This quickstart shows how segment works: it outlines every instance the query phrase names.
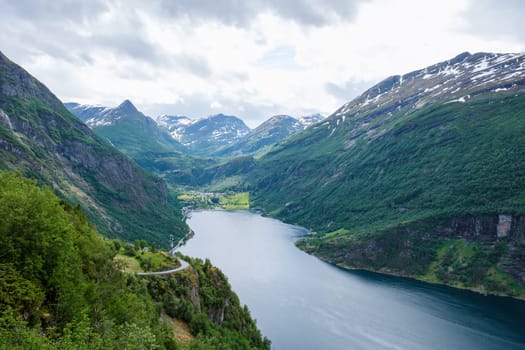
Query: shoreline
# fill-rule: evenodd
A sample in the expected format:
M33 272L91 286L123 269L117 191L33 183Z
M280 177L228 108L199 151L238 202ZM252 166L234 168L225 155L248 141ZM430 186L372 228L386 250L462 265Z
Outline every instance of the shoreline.
M296 248L302 251L307 254L312 256L322 261L331 265L347 271L360 271L394 277L410 279L411 280L432 285L445 287L453 289L460 291L464 291L473 293L480 296L487 297L507 298L521 301L525 302L525 297L513 296L506 294L498 294L490 292L482 291L476 288L463 286L457 286L439 282L434 282L408 275L404 275L399 273L383 271L379 271L371 269L353 267L343 264L334 262L313 253L309 253L301 249L296 246Z
M371 269L353 267L340 263L336 263L314 253L310 253L298 247L294 242L295 248L324 262L347 271L361 271L402 278L406 278L411 280L438 286L442 286L458 290L471 292L481 296L489 297L508 298L521 301L525 301L525 297L513 296L506 294L489 292L483 291L478 288L453 285L445 283L425 280L414 276L398 273L386 271L379 271ZM194 211L196 212L209 210L228 211L246 211L279 221L285 224L300 227L307 233L302 237L298 237L296 241L305 237L311 237L318 234L314 231L309 229L296 223L289 223L278 217L266 214L261 208L257 207L248 209L227 210L220 208L204 208L191 210L190 213ZM194 233L187 239L185 239L184 243L194 235Z
M314 253L307 252L294 244L297 249L320 260L329 264L348 271L362 271L403 278L405 278L416 281L433 285L442 286L458 290L467 291L483 296L490 297L508 298L521 301L525 301L525 296L522 297L518 296L512 296L507 294L482 291L478 288L453 285L445 283L426 280L409 275L405 275L398 273L386 271L379 271L371 269L353 267L340 263L336 263ZM276 216L266 215L261 208L257 208L260 214L263 216L278 220L284 223L300 227L306 230L308 233L305 237L315 236L317 233L302 226L296 223L289 223Z
M181 247L185 245L187 241L189 241L195 234L195 233L188 225L188 231L178 242L175 246L168 251L168 252L170 256L174 256L177 250Z

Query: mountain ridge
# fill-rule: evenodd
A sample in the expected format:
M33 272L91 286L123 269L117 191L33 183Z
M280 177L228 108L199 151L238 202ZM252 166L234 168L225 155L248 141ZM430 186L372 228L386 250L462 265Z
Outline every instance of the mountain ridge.
M287 115L278 114L271 117L266 120L247 134L232 144L217 151L214 155L223 156L242 156L263 153L276 144L290 136L301 131L323 119L322 115L318 114L297 118Z
M525 106L525 54L469 54L465 53L454 58L404 75L387 78L337 110L324 121L287 139L262 157L245 179L252 192L255 206L286 221L308 227L319 233L299 242L300 248L343 267L359 268L414 277L430 281L499 293L503 290L512 295L524 295L525 258L522 253L525 243L521 229L516 228L508 238L497 237L496 230L499 215L510 216L512 225L518 224L525 213L525 162L521 154L525 154L525 122L522 117ZM457 228L466 225L468 218L481 219L486 216L497 223L476 236L462 237ZM437 225L444 231L435 233L431 228ZM468 250L476 252L465 259Z
M171 233L181 237L186 233L187 229L178 210L177 200L169 194L167 186L160 178L149 175L101 138L92 133L89 127L68 112L60 100L46 87L19 66L0 53L0 168L16 170L49 186L61 196L82 207L101 232L108 236L131 240L141 237L161 245L167 244L167 236Z

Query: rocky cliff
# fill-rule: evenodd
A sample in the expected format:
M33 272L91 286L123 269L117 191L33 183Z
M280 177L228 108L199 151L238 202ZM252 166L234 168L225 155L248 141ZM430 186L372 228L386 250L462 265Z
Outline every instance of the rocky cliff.
M178 211L176 199L170 198L166 185L162 180L146 173L108 143L97 136L82 122L69 113L58 99L42 84L20 67L12 62L0 53L0 168L19 171L27 176L38 179L40 183L51 186L55 192L81 206L104 234L129 240L140 238L166 245L169 233L182 236L186 229Z
M370 270L416 278L435 283L444 283L454 286L489 293L525 298L525 216L501 214L498 215L473 216L435 220L430 219L386 229L366 237L341 238L327 241L313 239L300 241L298 245L307 251L325 260L345 268Z

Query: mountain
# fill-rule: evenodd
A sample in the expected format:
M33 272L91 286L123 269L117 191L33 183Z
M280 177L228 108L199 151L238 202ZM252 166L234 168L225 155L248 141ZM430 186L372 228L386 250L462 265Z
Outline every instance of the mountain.
M270 214L310 228L317 233L301 241L299 246L309 252L343 267L369 269L484 291L524 297L525 269L525 121L525 54L464 53L454 58L401 76L389 77L341 107L327 119L287 139L260 159L252 172L244 176L252 191L253 203Z
M84 105L73 102L67 102L69 103L64 103L65 107L74 115L83 121L86 122L97 115L101 114L108 108L103 106L97 105Z
M232 144L244 136L249 133L250 129L242 120L234 116L230 116L222 114L218 114L201 119L192 121L185 117L179 116L162 116L158 118L159 122L170 131L173 137L178 140L191 151L194 155L206 156L210 155L219 149Z
M189 118L185 116L177 115L162 115L157 118L157 122L159 126L163 127L169 131L173 138L181 142L182 140L182 136L186 127L190 125L195 122L194 120Z
M252 130L246 135L230 146L220 150L215 154L221 156L230 156L252 154L262 150L300 131L304 130L305 126L299 120L287 115L277 115L270 118L254 129Z
M250 155L261 151L293 134L303 130L307 127L324 119L323 115L317 114L303 116L297 119L286 115L275 115L251 131L241 120L236 117L219 114L202 119L193 120L185 116L177 115L162 115L157 118L157 123L168 130L173 137L187 147L194 155L228 157L246 155Z
M165 127L165 123L157 122L141 113L128 99L115 108L96 106L86 106L73 103L66 103L65 106L74 114L85 122L98 136L107 140L115 147L131 158L140 166L166 179L170 183L178 185L191 185L195 183L192 169L209 165L209 161L198 159L189 155L189 150L172 137Z
M144 115L129 100L125 100L119 106L112 108L97 106L88 106L71 103L64 104L69 111L82 120L97 134L106 139L117 148L134 159L145 153L152 152L156 153L163 152L171 152L180 151L184 149L182 145L171 137L169 133L159 127L153 119Z
M318 113L315 114L307 115L297 118L298 120L305 128L317 123L325 119L325 116L322 115Z
M144 239L166 246L169 233L182 238L188 228L182 220L177 200L171 196L165 183L160 179L145 172L104 140L97 136L81 121L68 112L61 102L42 84L20 67L0 53L0 169L12 169L51 187L55 192L75 204L79 204L101 232L110 237L117 237L127 240Z

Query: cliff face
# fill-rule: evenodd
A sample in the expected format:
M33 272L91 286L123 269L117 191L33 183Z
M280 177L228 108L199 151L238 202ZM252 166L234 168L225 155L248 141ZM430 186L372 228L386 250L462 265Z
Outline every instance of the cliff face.
M225 349L270 349L270 341L262 336L250 314L248 308L242 305L238 297L232 290L225 275L216 267L211 264L209 260L205 261L183 257L183 259L189 262L190 267L168 277L148 276L147 281L148 290L153 299L161 304L169 316L187 323L192 334L204 339L210 336L216 337L217 341L213 344L219 344ZM200 347L195 347L206 349L215 347L207 343ZM247 344L239 347L240 340Z
M37 179L43 184L51 186L55 192L81 206L104 234L129 240L140 238L166 245L169 233L181 236L186 231L185 226L181 219L175 199L170 199L166 185L163 181L148 174L131 162L128 158L97 136L83 123L68 112L63 105L45 86L0 53L0 168L21 171L24 175Z
M348 237L322 242L303 241L298 243L302 248L328 261L346 268L356 268L401 275L490 293L510 295L525 298L525 216L521 215L500 214L441 219L428 219L387 229L368 237Z

